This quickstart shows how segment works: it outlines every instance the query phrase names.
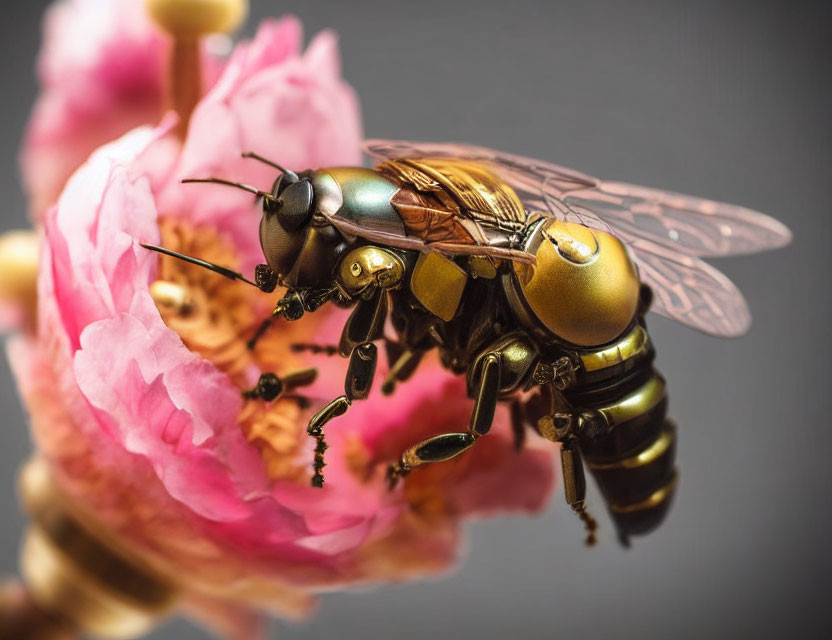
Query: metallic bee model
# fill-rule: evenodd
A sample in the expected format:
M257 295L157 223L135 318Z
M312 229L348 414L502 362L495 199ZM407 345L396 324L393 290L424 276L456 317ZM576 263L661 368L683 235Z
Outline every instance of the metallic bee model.
M653 367L654 351L644 323L647 309L716 336L739 336L751 320L741 293L726 277L700 259L776 248L789 242L789 229L768 216L736 206L599 179L545 162L468 145L376 140L366 142L365 151L381 162L374 168L327 168L296 174L254 154L246 154L281 171L270 192L216 178L190 180L228 184L251 191L263 199L260 238L266 264L258 266L253 284L270 293L279 284L288 290L273 314L293 321L331 300L353 309L336 350L349 361L344 394L323 407L310 420L307 433L317 439L312 485L324 484L324 426L370 392L378 356L376 342L384 338L391 367L382 387L387 394L413 373L425 353L437 348L444 368L464 376L474 403L469 425L412 445L388 469L391 485L418 466L448 460L472 448L489 432L498 402L508 403L518 447L528 426L550 441L559 442L566 500L585 523L590 544L596 524L585 509L584 463L596 480L622 541L656 528L667 512L679 477L675 464L676 429L667 416L665 381ZM292 384L266 372L249 396L272 401ZM144 245L242 280L242 274L164 249ZM396 338L383 336L388 317Z

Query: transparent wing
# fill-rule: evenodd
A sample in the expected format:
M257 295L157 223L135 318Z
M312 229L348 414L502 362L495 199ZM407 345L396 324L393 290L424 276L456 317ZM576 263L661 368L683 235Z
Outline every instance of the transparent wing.
M489 164L513 187L527 208L548 211L557 218L613 233L623 238L642 238L646 252L654 246L668 248L693 256L710 257L751 253L784 246L792 239L788 228L773 218L746 208L664 191L615 182L606 182L568 168L533 159L470 145L382 140L370 140L365 143L365 151L375 158L453 156Z
M734 337L745 332L750 324L750 315L741 293L728 278L698 258L755 252L786 245L792 236L787 228L772 218L745 208L653 189L613 182L605 182L568 168L533 159L470 145L382 140L370 140L365 143L365 152L376 158L451 156L487 163L511 186L528 209L547 211L556 218L612 233L627 244L639 269L641 279L654 290L653 311L709 334Z
M747 208L665 191L615 182L601 182L597 187L581 192L573 192L566 196L568 202L589 208L604 219L620 235L625 233L643 238L663 247L701 257L711 257L754 253L787 245L792 236L787 227L773 218Z
M562 195L571 191L591 189L599 183L596 179L571 169L482 147L451 143L427 143L398 140L369 140L364 142L364 152L375 159L434 157L452 157L476 161L490 166L512 187L528 210L547 212L559 219L610 232L610 227L591 211L571 206L563 201Z
M749 329L751 318L747 305L740 291L725 275L696 257L683 255L666 250L664 256L652 251L646 251L637 246L630 246L631 254L638 266L641 281L651 287L654 295L650 310L658 314L712 335L724 337L738 337Z

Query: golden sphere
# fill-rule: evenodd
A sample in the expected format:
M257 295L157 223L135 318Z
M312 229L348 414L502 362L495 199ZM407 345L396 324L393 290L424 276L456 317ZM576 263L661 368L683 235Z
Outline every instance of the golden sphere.
M194 38L211 33L226 33L235 30L245 18L248 12L248 0L145 0L146 9L156 23L173 36L177 38Z
M0 298L10 302L26 305L33 303L36 298L38 266L38 237L35 231L10 231L0 236Z
M575 224L552 220L541 224L532 234L525 248L536 256L537 264L533 268L518 262L514 263L515 285L521 298L525 299L536 321L556 336L569 343L583 347L600 346L613 340L630 326L637 310L640 284L637 272L623 244L612 235Z

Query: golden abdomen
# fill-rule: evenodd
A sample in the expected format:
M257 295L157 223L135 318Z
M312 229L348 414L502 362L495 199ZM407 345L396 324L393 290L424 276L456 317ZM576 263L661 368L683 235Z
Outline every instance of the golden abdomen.
M530 313L523 314L564 341L580 346L596 346L606 344L621 335L630 325L637 310L640 284L636 270L621 242L612 235L576 224L546 219L534 229L526 244L526 250L535 255L537 262L535 266L515 262L512 286L516 295L524 302Z

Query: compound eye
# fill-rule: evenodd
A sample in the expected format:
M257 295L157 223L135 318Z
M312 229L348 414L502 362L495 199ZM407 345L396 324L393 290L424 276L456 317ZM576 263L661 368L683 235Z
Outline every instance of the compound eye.
M298 182L299 178L295 173L286 171L288 172L281 173L274 181L271 193L275 196L279 196L287 187Z
M283 229L275 215L265 215L261 218L260 229L260 240L264 255L269 266L274 272L283 277L289 272L300 254L307 234L306 231L288 232Z
M312 213L313 189L310 183L306 179L289 185L283 190L278 200L279 207L277 213L279 224L287 231L295 231L306 225Z

